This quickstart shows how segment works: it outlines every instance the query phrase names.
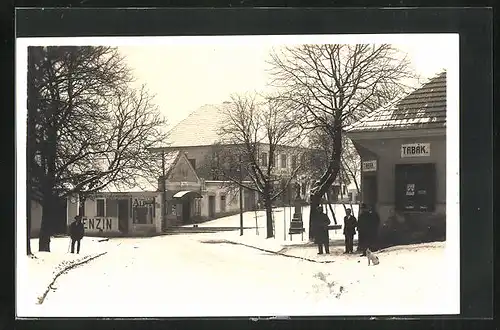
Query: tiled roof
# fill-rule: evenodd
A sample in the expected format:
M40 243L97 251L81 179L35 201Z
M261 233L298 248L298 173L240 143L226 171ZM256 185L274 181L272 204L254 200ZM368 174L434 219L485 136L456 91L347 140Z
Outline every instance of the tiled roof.
M221 105L205 105L193 112L186 118L177 124L169 133L168 141L170 147L200 146L211 145L219 141L220 139L218 133L223 124L224 115L220 111L221 107L227 106L229 104L225 103Z
M402 130L422 128L442 128L446 127L446 70L435 77L431 79L421 87L417 89L392 106L380 109L373 112L347 128L346 131L350 132L360 132L390 130Z

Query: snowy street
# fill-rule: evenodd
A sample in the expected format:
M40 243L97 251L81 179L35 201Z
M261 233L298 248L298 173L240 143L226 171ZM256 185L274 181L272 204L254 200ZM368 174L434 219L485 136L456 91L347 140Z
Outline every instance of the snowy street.
M188 235L181 235L141 239L127 239L103 256L60 277L55 286L56 290L48 294L44 303L36 308L35 313L46 316L83 316L87 315L104 316L229 315L244 315L249 313L258 315L288 313L292 309L298 312L303 309L305 300L311 294L303 284L313 282L313 269L303 261L274 255L267 255L261 251L241 246L198 242ZM136 309L131 310L131 304L136 305Z
M41 305L24 304L22 313L32 316L59 317L97 316L106 317L218 316L339 315L374 315L388 313L436 313L439 309L446 310L450 306L446 275L443 243L433 243L429 246L398 249L381 253L381 265L368 267L365 259L357 255L345 256L321 256L332 259L335 263L317 263L266 253L256 249L238 245L217 242L220 234L192 234L160 236L152 238L131 238L111 239L105 255L73 269L59 277ZM294 248L316 255L313 247Z

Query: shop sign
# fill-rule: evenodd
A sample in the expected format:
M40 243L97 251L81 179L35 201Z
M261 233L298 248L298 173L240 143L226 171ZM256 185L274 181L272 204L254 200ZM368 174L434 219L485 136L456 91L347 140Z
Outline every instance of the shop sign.
M413 157L423 157L430 156L430 143L414 143L412 144L402 144L401 147L401 156L402 158Z
M117 218L106 218L100 217L88 218L84 217L83 219L82 217L82 222L86 231L94 232L98 231L99 232L116 231L118 230L117 223Z
M377 161L375 160L370 160L368 161L363 161L362 164L362 169L364 172L375 171L377 170Z

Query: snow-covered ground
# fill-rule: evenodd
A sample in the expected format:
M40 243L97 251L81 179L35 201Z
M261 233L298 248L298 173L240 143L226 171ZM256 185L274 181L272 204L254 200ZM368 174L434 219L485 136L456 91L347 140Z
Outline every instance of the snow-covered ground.
M79 263L106 251L110 248L110 242L106 241L102 238L95 238L85 237L82 241L80 254L73 254L69 253L70 241L68 237L51 238L51 252L38 252L38 239L31 239L31 246L34 257L23 256L18 262L17 271L21 277L22 281L21 285L17 286L17 292L16 299L21 304L29 305L39 301L39 298L42 297L47 288L57 274L65 269L69 266Z
M238 230L211 233L170 235L147 238L113 238L106 242L98 242L98 238L85 238L82 252L89 255L104 251L106 254L59 277L41 305L36 305L36 298L44 283L48 285L51 272L62 261L72 260L77 257L67 253L68 239L53 239L51 254L36 253L38 259L26 259L27 267L18 288L23 295L18 306L18 316L55 317L87 316L116 317L205 316L340 315L434 314L458 313L458 269L450 268L449 250L444 242L395 247L377 252L381 263L376 266L367 266L367 259L358 255L343 255L342 231L330 232L332 254L318 256L315 245L308 243L308 233L304 233L304 242L297 234L292 242L283 233L284 226L288 231L289 210L275 209L276 238L265 239L265 212L257 212L258 235L255 228L245 230L242 237ZM200 227L239 227L239 214L201 224ZM244 226L255 226L255 212L244 213ZM303 258L292 258L263 251L249 246ZM304 226L307 231L309 210L304 208ZM343 209L336 209L338 222L342 225Z

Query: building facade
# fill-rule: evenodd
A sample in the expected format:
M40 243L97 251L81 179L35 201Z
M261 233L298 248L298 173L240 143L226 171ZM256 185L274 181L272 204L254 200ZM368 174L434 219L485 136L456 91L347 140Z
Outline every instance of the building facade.
M393 106L375 111L347 129L347 134L352 140L361 158L362 167L361 184L361 201L375 206L382 221L394 220L411 223L417 226L425 226L427 222L446 217L446 72L443 72L398 102Z

